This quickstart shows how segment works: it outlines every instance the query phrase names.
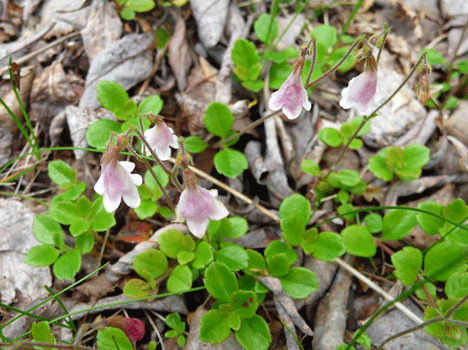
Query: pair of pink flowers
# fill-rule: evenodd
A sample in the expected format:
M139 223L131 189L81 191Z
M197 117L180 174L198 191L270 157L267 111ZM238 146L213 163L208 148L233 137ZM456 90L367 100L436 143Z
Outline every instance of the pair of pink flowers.
M367 66L365 71L358 76L350 80L348 87L342 90L340 105L343 108L348 109L355 106L359 114L369 115L373 109L375 104L380 98L377 87L377 69L374 58L370 55L367 60ZM294 119L299 116L302 108L310 110L312 105L308 99L307 91L302 83L301 76L304 64L304 58L300 57L293 66L293 71L277 92L274 92L269 101L269 108L275 111L282 109L283 113L290 119Z
M109 212L115 211L123 200L129 207L136 208L142 203L137 187L143 183L140 175L131 173L135 167L135 163L124 161L118 161L120 150L120 146L114 145L105 152L101 160L101 175L94 188L97 193L103 196L104 209ZM181 195L176 209L177 221L186 220L189 230L196 236L200 238L205 234L210 219L219 220L227 216L229 212L216 196L205 189L197 185L193 173L187 168L184 172L185 188ZM162 122L145 132L145 138L161 160L167 160L170 156L170 147L178 148L177 138L173 135L173 131Z

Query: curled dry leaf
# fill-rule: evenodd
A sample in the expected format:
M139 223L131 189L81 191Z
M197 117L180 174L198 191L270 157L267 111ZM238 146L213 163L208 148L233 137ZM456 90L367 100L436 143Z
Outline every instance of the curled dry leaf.
M210 48L217 44L223 33L225 25L227 21L228 8L230 1L228 0L190 0L190 4L197 24L199 37L205 47Z

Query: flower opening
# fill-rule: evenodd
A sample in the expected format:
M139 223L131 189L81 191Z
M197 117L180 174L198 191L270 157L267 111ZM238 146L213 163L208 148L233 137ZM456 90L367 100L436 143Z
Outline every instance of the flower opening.
M153 127L145 131L144 135L148 143L160 159L161 160L168 160L171 155L171 151L170 147L177 149L179 148L178 139L171 128L167 126L167 124L163 122L157 122ZM146 155L150 154L150 150L146 150Z
M269 101L269 108L275 111L281 109L288 119L294 119L299 116L302 108L303 108L309 111L311 108L311 104L308 98L307 91L302 83L301 76L305 60L304 57L300 57L293 66L293 71L282 85L279 90L273 93Z
M101 162L101 175L95 185L94 188L97 193L103 196L103 201L104 207L107 212L112 212L116 210L120 204L122 198L129 207L135 208L139 206L141 202L137 187L142 184L142 177L137 174L131 174L135 167L135 163L124 161L117 161L120 150L118 146L113 146L104 153Z

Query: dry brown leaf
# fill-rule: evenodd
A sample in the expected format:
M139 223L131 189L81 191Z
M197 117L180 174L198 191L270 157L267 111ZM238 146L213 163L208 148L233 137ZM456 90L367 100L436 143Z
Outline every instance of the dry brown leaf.
M191 64L190 50L187 42L185 20L180 16L178 16L174 31L169 42L168 56L169 62L178 84L179 91L184 91L187 85L187 77Z

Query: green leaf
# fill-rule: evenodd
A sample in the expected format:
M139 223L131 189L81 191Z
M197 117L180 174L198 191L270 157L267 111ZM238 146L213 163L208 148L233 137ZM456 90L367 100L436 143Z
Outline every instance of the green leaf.
M231 300L231 296L234 292L238 290L238 285L236 277L234 273L225 265L221 263L217 262L212 262L205 271L204 283L208 291L213 298L223 301L228 302Z
M425 48L421 53L421 54L425 52L426 52L427 55L426 56L427 60L431 65L435 65L444 63L445 64L446 63L445 59L440 53L435 50L431 48Z
M44 215L39 215L34 217L33 224L33 231L36 238L39 242L45 244L50 245L54 245L55 243L54 237L58 236L62 236L62 229L59 223L53 219L50 215L46 214L42 214Z
M453 274L459 272L465 272L467 267L466 256L466 245L446 240L434 246L428 250L424 258L424 274L433 278L438 281L445 281Z
M90 146L100 149L101 148L105 148L106 143L108 142L112 131L118 134L122 132L121 124L115 121L107 119L99 119L91 124L86 131L86 137Z
M447 219L457 223L461 223L467 219L468 215L468 207L462 199L458 198L446 205L446 206L442 211L443 216Z
M195 251L195 259L191 262L191 266L196 269L201 269L205 267L212 261L214 257L212 249L210 245L210 244L205 241L201 240L200 239L197 243Z
M343 217L348 221L352 223L353 222L355 221L355 217L356 213L352 213L355 211L355 207L351 204L349 203L346 203L342 204L337 207L337 211L340 215L344 215ZM349 213L351 214L346 214Z
M103 203L103 199L101 196L97 196L94 200L92 206L92 223L91 228L95 231L105 231L116 225L115 216L114 218L114 213L110 213L105 210Z
M461 72L460 73L464 74L468 73L468 60L464 60L464 61L459 62L455 65L457 65L457 69Z
M264 253L265 258L271 258L278 254L282 254L284 253L288 259L288 261L290 265L294 263L295 263L298 258L296 251L291 247L283 242L276 240L275 240L271 242L270 243L265 250Z
M271 45L276 37L278 36L279 28L277 20L269 14L262 14L254 23L254 29L257 36L259 40L268 45Z
M60 251L56 249L49 245L41 245L32 247L26 255L24 259L24 263L32 266L39 267L48 266L54 263L59 257Z
M189 263L194 260L195 256L195 253L192 251L181 251L177 256L177 260L180 265L185 265Z
M291 196L284 199L279 209L280 223L282 231L282 236L285 241L294 246L300 245L303 240L305 232L305 227L307 224L311 214L311 208L310 203L304 196L297 194Z
M231 239L236 239L240 238L246 234L248 230L248 223L246 219L241 217L231 217L227 219L231 224L231 228L229 232L227 233L225 237Z
M230 328L234 330L238 330L240 327L241 323L241 319L239 315L235 313L231 313L227 318L228 318L228 323Z
M304 159L301 164L302 171L303 171L312 175L316 176L320 174L320 168L318 164L314 161L310 159Z
M339 131L333 128L329 127L325 128L323 128L319 130L318 136L321 141L328 145L332 147L337 147L341 145L343 141L341 135Z
M235 178L241 174L244 170L248 169L248 161L245 155L241 152L236 150L230 149L226 149L217 153L214 158L214 164L217 171L221 174L231 178Z
M423 231L430 235L434 235L438 233L440 228L444 226L444 221L441 219L431 215L423 213L418 212L416 215L416 219L419 225ZM424 210L442 216L443 205L439 203L432 201L426 201L418 204L418 209Z
M179 231L174 229L168 229L159 236L158 241L160 250L170 258L176 259L180 252L188 250L193 251L195 248L195 244L193 240L190 236L185 235ZM190 247L191 249L186 249L187 243L185 240L191 240Z
M391 255L391 259L392 263L395 268L394 275L401 281L404 286L410 286L415 283L417 278L418 274L422 267L422 263L423 259L421 251L413 247L404 247L403 249Z
M326 49L330 48L334 46L337 40L337 31L335 27L325 24L316 27L312 30L312 34L316 39L318 43L320 43L325 46Z
M444 105L443 108L446 109L453 109L458 105L459 99L457 97L453 96L451 96Z
M72 280L81 267L81 253L76 249L71 250L65 253L65 254L58 258L53 267L53 271L55 276L59 279L63 279Z
M175 267L167 281L167 287L169 292L176 294L181 294L188 291L192 286L192 273L189 267L185 265L179 265Z
M261 272L265 272L267 269L265 258L257 251L251 249L247 249L247 252L249 256L248 267L246 271L244 271L244 272L252 274L257 274Z
M291 65L285 62L282 63L276 64L275 64L270 68L269 75L269 80L270 88L276 90L278 90L288 77L291 73L292 69Z
M165 255L159 250L154 249L150 249L137 255L134 260L133 265L134 269L141 277L145 278L149 283L152 278L153 280L163 275L167 271L168 267L168 261Z
M258 92L262 89L264 85L264 81L244 81L242 82L242 86L243 86L249 90L253 91L254 92ZM251 78L254 79L258 79L256 78ZM253 75L255 74L251 74L249 75ZM256 67L255 65L254 67Z
M136 12L146 12L152 10L155 6L155 2L152 0L129 0L126 2L126 6L130 8Z
M462 273L457 273L453 274L448 278L444 288L445 288L445 292L448 298L462 298L468 294L468 273L464 272Z
M248 68L259 63L260 62L260 58L254 44L246 39L240 38L235 43L233 48L231 52L232 59L235 66L239 66L243 67Z
M248 255L245 248L241 247L237 245L233 245L222 248L215 253L215 261L223 263L232 271L237 271L241 269L247 268L248 264Z
M360 225L351 225L343 229L341 233L344 245L345 245L348 252L356 256L363 257L373 257L376 253L377 250L372 235L368 229Z
M393 240L397 240L401 239L414 229L417 223L416 216L414 211L400 209L392 209L384 216L382 230L382 239Z
M81 194L85 191L86 187L86 183L85 182L81 182L76 185L70 188L64 192L52 198L52 203L63 201L76 201Z
M191 153L199 153L206 149L208 147L208 143L207 143L199 137L197 136L190 136L184 139L184 146L187 151Z
M294 267L289 270L287 275L280 278L281 283L283 287L284 292L293 298L302 299L306 298L312 293L318 289L318 284L316 280L316 276L313 272L306 268L302 267Z
M104 108L112 112L120 111L120 112L125 110L129 99L128 93L126 91L121 85L116 82L112 81L99 81L96 86L97 97L100 102ZM119 118L123 116L121 116L120 114L115 116L120 119L125 120L127 118Z
M243 347L248 350L264 350L268 349L270 342L271 344L272 339L270 335L269 328L266 322L260 315L255 315L250 318L243 319L240 328L235 333L236 338Z
M288 46L285 50L277 51L265 51L264 56L266 59L270 60L274 63L279 64L279 63L283 63L289 60L289 59L296 58L299 56L299 52L296 48L292 46Z
M124 7L120 12L120 16L125 20L130 21L134 19L136 15L135 11L127 7Z
M311 229L306 230L304 237L303 242L301 242L301 245L303 249L306 254L311 254L313 250L314 246L314 244L318 239L318 232L317 228L309 228Z
M65 225L69 225L73 224L77 220L81 218L77 210L76 204L66 201L59 202L53 202L49 208L49 212L52 217L58 222Z
M52 181L58 185L63 189L67 189L77 184L77 172L70 165L65 162L61 160L56 160L49 163L47 169L48 167L48 175Z
M133 346L130 341L122 330L117 328L108 327L104 330L99 330L96 337L97 345L100 350L117 350L115 349L124 350L133 350Z
M249 318L253 316L258 308L259 304L258 302L256 293L252 291L239 290L233 293L231 302L235 310L236 314L243 318Z
M385 158L380 155L375 155L371 157L370 157L368 165L370 170L376 177L381 179L385 181L389 181L393 178L394 174L387 164Z
M363 220L366 228L372 233L374 234L382 231L383 222L382 221L382 216L376 213L371 213L367 215L366 215Z
M431 294L432 298L437 299L436 294L436 288L434 284L430 282L425 282L424 285L430 296ZM419 288L415 290L415 294L419 299L424 301L428 301L427 295L426 294L422 287L419 287Z
M357 171L346 169L345 169L340 171L340 172L336 174L335 179L336 180L341 184L348 187L353 187L357 185L361 181L359 173Z
M37 323L35 322L34 322L31 327L31 333L35 342L41 343L45 343L56 344L56 340L50 329L50 327L47 321L41 321ZM36 349L46 350L50 350L53 348L49 347L36 347Z
M463 345L465 345L468 339L468 334L466 328L464 328L451 324L447 321L442 321L440 322L436 322L429 325L424 328L427 333L431 335L440 340L451 348L455 349ZM427 306L424 312L425 315L424 320L427 321L434 318L439 316L439 312L431 306Z
M163 106L163 101L159 95L151 95L147 97L138 105L138 113L140 114L144 114L151 113L154 115L158 115L160 112ZM148 0L151 1L153 0Z
M280 253L267 258L268 270L270 275L276 277L280 277L284 276L288 273L290 268L290 264L288 258L285 253Z
M91 252L94 246L94 238L92 233L88 231L83 233L76 237L76 241L75 246L80 252L83 255Z
M426 147L417 143L407 146L403 151L403 163L409 168L421 168L429 161L430 157L430 150Z
M344 244L340 235L334 232L329 232L325 231L320 233L316 242L310 245L315 259L333 262L336 257L340 257L346 252L346 248Z
M230 334L231 330L228 323L228 319L220 315L217 310L210 310L201 318L200 323L200 327L199 334L200 340L214 344L222 342L228 338Z
M123 291L123 292L127 297L135 299L144 297L149 296L151 291L151 287L149 283L143 280L133 278L135 279L130 279L125 285Z
M151 217L155 215L159 207L158 204L150 200L146 200L142 199L141 202L140 206L136 208L134 208L135 213L138 215L139 219L143 220L149 217ZM139 191L140 189L141 185L138 189Z
M214 135L218 136L222 138L226 138L228 134L231 130L233 123L233 117L232 113L227 105L223 103L215 101L212 101L208 106L203 117L203 121L208 131Z

